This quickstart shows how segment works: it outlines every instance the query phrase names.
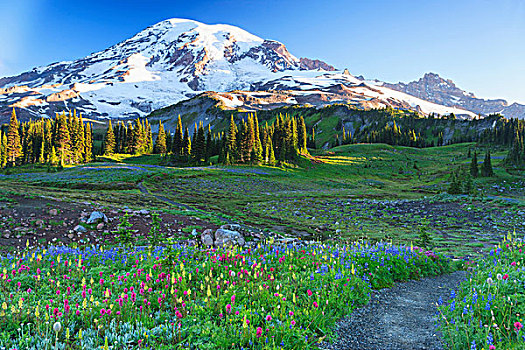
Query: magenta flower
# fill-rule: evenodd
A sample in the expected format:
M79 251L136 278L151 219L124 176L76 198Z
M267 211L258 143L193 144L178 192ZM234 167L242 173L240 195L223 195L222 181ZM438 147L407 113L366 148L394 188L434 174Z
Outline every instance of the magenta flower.
M267 315L266 317L266 321L271 321L272 319L271 315Z
M520 322L515 322L514 325L515 330L518 332L520 331L523 326Z
M293 319L291 322L292 327L293 325L294 327L296 323Z
M307 291L308 296L312 296L313 293L312 292L309 288Z
M230 314L231 312L231 305L229 304L226 305L226 310L227 314Z
M256 331L256 335L259 339L262 335L262 331L263 331L261 327L258 327Z
M316 308L318 308L318 303L317 302L313 302L313 306Z

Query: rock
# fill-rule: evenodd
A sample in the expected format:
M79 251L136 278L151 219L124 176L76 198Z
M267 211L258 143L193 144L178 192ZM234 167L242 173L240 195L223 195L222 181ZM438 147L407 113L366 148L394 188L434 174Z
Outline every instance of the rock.
M58 210L56 209L50 209L49 211L49 215L53 216L57 216L58 214Z
M215 233L215 245L217 246L230 245L237 245L244 246L246 242L244 238L239 232L220 228Z
M201 235L201 240L202 244L208 247L213 246L214 242L213 237L213 231L210 229L206 229Z
M40 219L36 221L35 224L37 226L41 228L43 227L44 223L44 221Z
M74 229L74 231L81 233L86 232L87 230L84 226L80 225L77 225Z
M9 234L11 233L7 232L3 234L3 238L8 239L9 239L11 235Z
M196 236L198 235L198 233L196 229L193 229L191 233L191 235Z
M99 223L96 228L96 229L100 231L101 230L104 228L104 223Z
M143 210L140 210L136 213L143 215L148 215L149 213L149 211L145 209L141 209Z
M225 224L220 227L220 229L228 230L233 231L242 229L240 228L242 227L238 224Z
M68 234L67 237L72 240L75 236L75 235L71 233L72 234Z
M102 222L107 223L108 221L108 220L107 216L103 213L98 211L93 211L87 221L87 224L90 224Z

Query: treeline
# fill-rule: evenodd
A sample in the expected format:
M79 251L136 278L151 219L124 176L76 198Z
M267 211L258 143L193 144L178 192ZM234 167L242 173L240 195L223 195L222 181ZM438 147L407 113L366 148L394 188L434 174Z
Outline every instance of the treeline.
M488 144L497 144L504 145L509 147L509 151L504 161L507 165L516 166L525 166L525 144L524 140L525 134L525 121L518 119L500 119L495 124L493 128L484 132L481 137L481 141Z
M261 128L256 114L248 114L237 122L231 115L229 128L226 132L212 133L210 126L205 129L203 123L195 124L191 136L188 127L184 126L179 115L175 132L166 131L163 124L159 122L158 134L153 144L151 127L147 119L143 121L137 120L133 123L126 124L119 122L114 129L110 121L103 142L103 155L110 155L117 153L144 154L163 154L167 160L177 163L208 164L212 156L218 156L218 163L229 164L273 164L279 161L295 161L299 154L307 154L307 142L308 138L304 119L280 115L270 125L266 123Z
M65 114L66 113L57 114L54 119L43 119L19 123L17 119L15 110L13 109L9 125L0 130L0 166L7 167L26 164L45 163L52 165L59 165L85 163L93 160L93 143L91 125L84 123L81 115L77 116L76 112Z
M137 119L132 123L119 121L114 129L110 119L106 131L101 150L102 150L101 155L105 155L108 156L116 153L121 154L151 154L153 150L152 132L151 127L147 119L143 121Z
M308 154L307 147L308 137L305 123L303 117L292 117L279 114L272 124L265 123L263 127L259 126L257 115L253 114L249 114L246 120L242 118L239 124L235 124L233 116L231 116L229 129L227 135L221 138L222 144L219 155L219 162L226 164L243 163L260 163L273 164L277 161L285 162L288 161L295 161L300 154Z

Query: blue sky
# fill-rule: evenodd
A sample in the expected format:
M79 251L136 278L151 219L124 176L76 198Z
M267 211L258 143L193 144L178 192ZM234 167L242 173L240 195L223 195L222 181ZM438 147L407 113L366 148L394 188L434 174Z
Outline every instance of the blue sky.
M238 26L258 36L283 42L295 56L322 59L338 68L348 68L352 74L393 82L414 80L431 71L453 80L462 88L485 98L504 98L525 103L525 0L396 0L330 0L278 0L156 1L123 1L1 0L0 5L0 76L13 75L37 66L57 61L75 59L106 48L161 20L174 17L194 19L206 23L225 23Z

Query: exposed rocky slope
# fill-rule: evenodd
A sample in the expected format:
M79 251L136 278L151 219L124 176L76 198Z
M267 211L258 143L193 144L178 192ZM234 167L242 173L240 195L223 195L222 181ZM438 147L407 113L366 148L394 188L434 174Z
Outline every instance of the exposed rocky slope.
M416 97L442 105L452 107L456 107L468 110L481 115L487 115L495 113L499 113L511 118L525 118L525 105L516 103L510 104L505 99L484 99L476 97L473 93L465 91L457 87L453 81L444 79L437 74L433 73L427 73L417 81L406 83L400 82L396 84L384 83L385 87L406 93Z

